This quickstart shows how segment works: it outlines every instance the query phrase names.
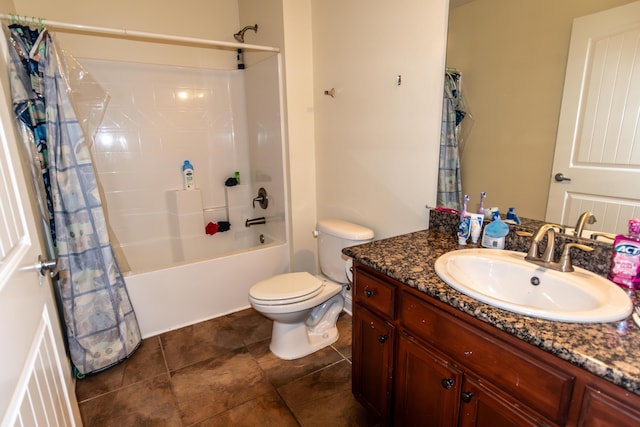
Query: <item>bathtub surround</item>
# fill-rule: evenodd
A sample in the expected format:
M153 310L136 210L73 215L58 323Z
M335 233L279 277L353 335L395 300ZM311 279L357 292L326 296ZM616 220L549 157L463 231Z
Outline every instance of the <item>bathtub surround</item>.
M127 280L132 302L137 312L141 333L145 337L224 315L249 307L247 296L250 286L268 277L289 271L284 152L282 122L279 56L272 56L241 71L229 71L91 60L83 60L90 71L110 92L112 100L95 140L93 150L109 204L110 219L131 267ZM188 158L197 172L196 190L182 191L182 162ZM262 186L269 192L268 209L252 206L252 199ZM227 225L227 231L206 235L206 226L210 223ZM264 216L266 224L244 228L245 219ZM238 170L242 184L229 187L224 182Z
M126 253L135 246L153 242L157 244L180 236L172 232L172 217L177 213L178 205L187 202L179 208L190 214L195 214L194 203L207 210L225 208L224 180L235 170L248 171L247 125L244 104L243 76L236 71L219 71L90 60L80 60L111 95L111 102L96 136L93 149L100 176L108 201L112 226ZM199 197L179 191L183 187L181 169L184 158L190 158L198 174L197 187ZM200 224L190 221L182 221L191 225L185 237L193 235L195 230L203 231L206 223L200 218ZM189 200L174 200L178 197Z
M251 197L263 186L269 191L271 202L266 213L268 224L261 231L273 240L286 241L283 147L281 124L278 56L273 56L242 71L229 71L91 60L82 60L88 69L110 92L112 100L97 134L93 150L107 199L112 226L135 273L170 266L174 263L208 257L211 252L223 254L224 248L205 250L200 257L190 241L206 238L205 228L208 223L230 222L230 233L242 233L245 219L256 216L251 204ZM188 158L197 172L196 190L182 191L182 162ZM242 185L227 187L224 182L238 170L243 178ZM222 235L218 234L207 240L208 245L224 246ZM172 248L182 247L177 254Z

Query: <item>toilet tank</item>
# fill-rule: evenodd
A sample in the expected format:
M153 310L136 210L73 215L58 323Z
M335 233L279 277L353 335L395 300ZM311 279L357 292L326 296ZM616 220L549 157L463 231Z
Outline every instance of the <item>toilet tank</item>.
M338 283L347 283L346 265L349 258L341 253L343 248L371 241L374 237L374 233L371 229L345 221L332 219L318 221L315 233L318 239L318 250L321 270L323 274Z

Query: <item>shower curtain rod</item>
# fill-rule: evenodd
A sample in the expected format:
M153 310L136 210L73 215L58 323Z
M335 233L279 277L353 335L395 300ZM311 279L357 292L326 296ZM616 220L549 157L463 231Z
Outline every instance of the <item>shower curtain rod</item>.
M7 20L21 24L48 27L60 29L64 29L87 33L111 35L134 39L143 39L168 42L178 42L206 46L272 52L279 52L280 48L276 47L249 44L205 39L172 35L131 30L92 26L46 20L39 18L32 18L9 14L0 14L0 19Z

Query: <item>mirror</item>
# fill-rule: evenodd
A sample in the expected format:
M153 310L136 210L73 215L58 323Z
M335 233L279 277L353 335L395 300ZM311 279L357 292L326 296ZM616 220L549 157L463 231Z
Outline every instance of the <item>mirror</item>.
M477 208L481 191L488 192L484 207L498 206L502 214L510 207L515 207L519 216L543 220L546 212L547 195L552 173L552 168L572 22L575 17L591 14L632 2L631 0L451 0L450 7L446 66L459 70L462 76L462 94L471 117L466 130L463 125L461 163L463 193L471 196L470 211Z

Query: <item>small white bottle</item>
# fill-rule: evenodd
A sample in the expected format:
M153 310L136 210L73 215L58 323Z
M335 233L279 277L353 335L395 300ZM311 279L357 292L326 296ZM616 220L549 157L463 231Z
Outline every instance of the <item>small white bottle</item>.
M182 167L183 179L183 185L185 190L191 190L195 189L194 173L194 169L192 165L189 160L185 160Z

